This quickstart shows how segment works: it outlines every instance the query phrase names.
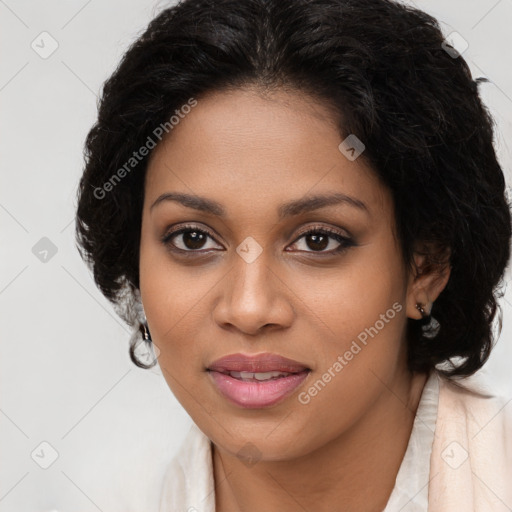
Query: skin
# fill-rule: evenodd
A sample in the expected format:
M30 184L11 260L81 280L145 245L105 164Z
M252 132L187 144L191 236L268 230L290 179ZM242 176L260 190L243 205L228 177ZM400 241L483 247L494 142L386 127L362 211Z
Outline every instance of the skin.
M328 105L295 91L280 89L265 95L253 87L213 93L198 99L198 103L154 150L146 174L140 250L140 292L153 341L160 351L159 363L170 389L198 426L213 442L216 511L381 511L387 503L411 433L414 416L428 375L409 372L406 365L406 320L422 318L414 304L425 303L428 310L446 284L450 270L418 276L403 262L396 236L392 196L361 157L351 162L337 148L342 140ZM239 352L250 354L273 352L300 362L312 370L305 382L285 400L268 408L244 409L228 402L215 388L205 368L217 358ZM402 308L307 405L300 403L297 394L308 390L367 327L373 326L397 302ZM315 194L343 193L365 203L366 210L343 202L282 219L276 214L281 204ZM217 201L226 209L224 218L187 207L175 201L162 201L151 209L154 200L167 191L194 194ZM332 253L341 243L330 236L323 246L303 234L309 228L330 228L354 241L338 254ZM163 244L162 236L189 223L212 234L195 246L191 235L178 235ZM249 236L263 248L261 254L249 264L235 250ZM251 442L256 448L256 460L251 463L236 454ZM190 256L171 251L172 243ZM423 259L417 255L414 262L421 267Z

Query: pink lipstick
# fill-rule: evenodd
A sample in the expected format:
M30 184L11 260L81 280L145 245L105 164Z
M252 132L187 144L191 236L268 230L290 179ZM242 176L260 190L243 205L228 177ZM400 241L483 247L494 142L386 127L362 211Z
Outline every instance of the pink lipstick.
M276 404L292 393L306 378L311 370L299 362L272 353L263 353L256 355L233 354L220 358L209 365L207 369L212 380L217 389L222 395L233 403L244 408L262 408Z

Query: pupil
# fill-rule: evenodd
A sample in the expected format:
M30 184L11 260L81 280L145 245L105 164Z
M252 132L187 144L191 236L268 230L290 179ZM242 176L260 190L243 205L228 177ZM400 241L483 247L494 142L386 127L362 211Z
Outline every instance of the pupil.
M321 250L325 249L328 245L328 237L324 235L319 235L311 234L306 236L306 238L308 246L312 249ZM310 242L312 242L314 246L312 246ZM314 245L317 244L316 246Z
M203 233L199 233L195 231L191 231L183 233L183 240L186 247L190 249L199 249L204 245L204 241L205 237Z

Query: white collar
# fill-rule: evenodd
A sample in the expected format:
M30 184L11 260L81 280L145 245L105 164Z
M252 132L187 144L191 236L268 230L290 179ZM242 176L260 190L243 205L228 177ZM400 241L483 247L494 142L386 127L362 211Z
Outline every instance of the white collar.
M425 512L428 508L428 487L430 476L430 460L434 438L438 408L439 392L439 378L436 372L431 372L424 386L417 410L407 448L396 478L395 485L387 504L383 512Z

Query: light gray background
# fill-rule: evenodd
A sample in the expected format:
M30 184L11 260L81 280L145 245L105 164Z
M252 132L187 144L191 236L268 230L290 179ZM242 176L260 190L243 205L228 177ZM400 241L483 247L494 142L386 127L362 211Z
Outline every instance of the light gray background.
M0 33L2 53L0 68L1 133L0 138L1 163L0 218L2 233L0 287L2 356L0 360L2 395L0 414L2 461L0 468L0 510L21 512L70 511L155 511L163 468L183 440L191 420L172 395L158 369L145 372L131 364L127 352L129 332L95 286L74 245L75 190L82 170L83 141L96 116L96 95L130 43L167 3L139 0L87 0L31 2L20 0L0 0ZM510 142L512 135L512 70L510 65L512 0L417 1L413 3L440 19L445 35L456 29L470 45L464 54L475 76L487 76L493 83L481 86L482 96L497 123L496 147L509 184L512 160ZM503 392L512 397L511 291L502 302L505 324L498 344L485 370ZM31 46L34 39L43 52L40 33L46 30L59 45L56 51L44 60ZM43 263L32 250L46 236L58 251ZM47 470L39 466L50 461L54 449L59 456ZM44 49L49 50L51 41L45 38Z

